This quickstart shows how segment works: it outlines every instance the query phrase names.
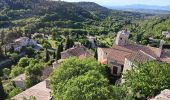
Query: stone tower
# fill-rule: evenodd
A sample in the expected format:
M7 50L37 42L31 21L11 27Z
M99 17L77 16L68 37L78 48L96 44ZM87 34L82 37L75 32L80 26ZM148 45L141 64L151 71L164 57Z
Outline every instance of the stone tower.
M126 30L128 29L120 31L119 31L116 38L115 44L120 46L124 46L128 44L128 39L130 34L131 33Z

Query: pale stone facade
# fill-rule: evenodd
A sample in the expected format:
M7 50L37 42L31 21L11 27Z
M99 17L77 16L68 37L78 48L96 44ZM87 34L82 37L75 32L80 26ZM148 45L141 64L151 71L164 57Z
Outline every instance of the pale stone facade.
M26 90L25 82L24 84L25 78L25 74L22 74L18 76L14 79L12 81L15 86L20 88L24 90L25 88Z
M118 31L117 36L115 42L112 47L113 48L98 48L98 62L102 64L107 64L110 69L112 75L119 76L120 76L127 71L125 70L131 70L133 65L135 66L136 63L143 63L147 61L157 60L158 61L163 61L169 63L170 63L170 52L163 50L163 46L165 42L166 41L161 40L160 43L160 47L158 48L147 46L142 45L138 44L132 44L128 43L128 39L130 34L131 33L126 30L123 30L119 32Z
M14 41L14 42L13 46L15 51L19 51L19 53L21 49L25 46L33 45L33 46L37 45L37 42L32 39L30 39L27 37L21 37L17 39Z

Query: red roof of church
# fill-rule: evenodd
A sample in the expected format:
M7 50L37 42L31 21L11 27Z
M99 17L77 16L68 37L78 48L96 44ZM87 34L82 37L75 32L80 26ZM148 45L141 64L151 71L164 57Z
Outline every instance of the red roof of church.
M162 53L161 57L159 57L158 52L159 52L159 48L158 48L147 46L136 44L130 44L123 46L119 46L115 44L111 47L113 48L101 48L106 54L107 52L107 58L115 60L116 62L120 64L124 64L125 58L126 58L133 61L136 60L140 62L142 62L155 59L155 60L159 60L163 61L168 62L170 63L170 55L166 55L170 53L168 53L164 51Z

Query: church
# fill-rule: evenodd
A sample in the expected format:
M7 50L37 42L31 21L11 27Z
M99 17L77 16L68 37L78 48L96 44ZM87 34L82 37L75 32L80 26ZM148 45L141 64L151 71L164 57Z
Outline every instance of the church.
M149 61L153 61L153 60L165 62L170 63L170 52L163 50L164 41L162 40L161 39L159 48L137 44L129 43L128 41L130 33L128 30L122 30L117 33L117 35L116 39L111 48L100 48L100 46L97 50L98 54L98 62L101 64L107 64L110 69L112 75L116 76L120 76L127 70L131 70L133 66L135 66L136 63L143 63Z

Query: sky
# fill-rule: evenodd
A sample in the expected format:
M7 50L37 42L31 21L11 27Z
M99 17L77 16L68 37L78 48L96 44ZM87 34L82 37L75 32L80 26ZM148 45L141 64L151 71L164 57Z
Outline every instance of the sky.
M139 4L150 5L154 5L165 6L170 5L170 0L63 0L61 1L75 2L84 1L95 2L101 5L108 6L122 6L126 5Z

